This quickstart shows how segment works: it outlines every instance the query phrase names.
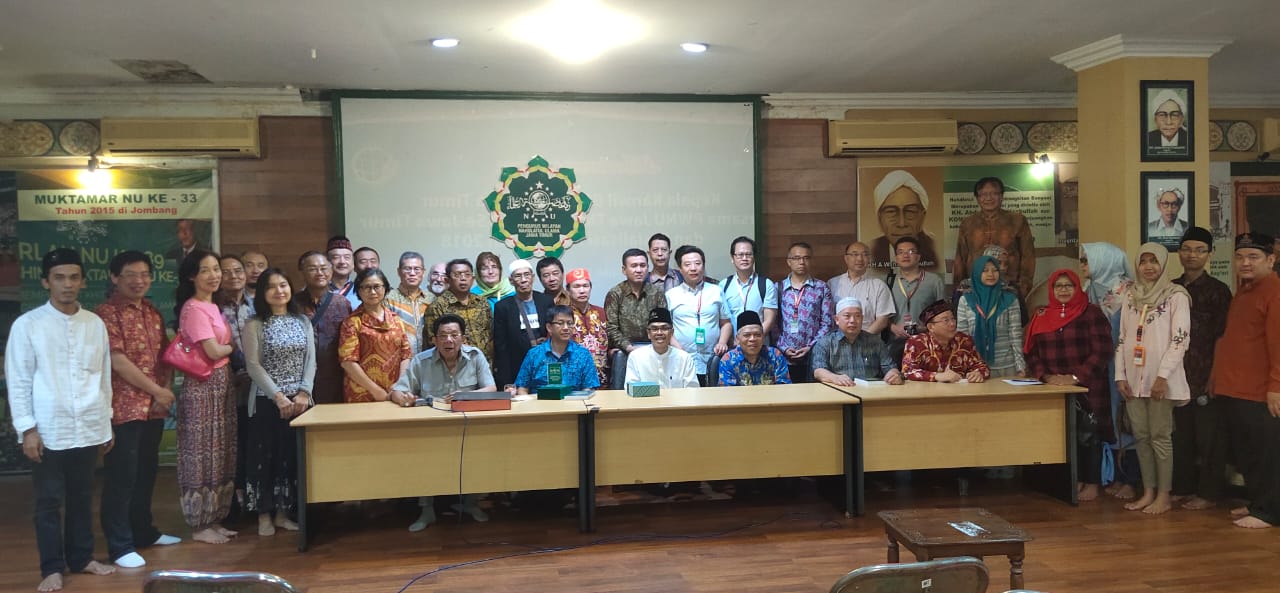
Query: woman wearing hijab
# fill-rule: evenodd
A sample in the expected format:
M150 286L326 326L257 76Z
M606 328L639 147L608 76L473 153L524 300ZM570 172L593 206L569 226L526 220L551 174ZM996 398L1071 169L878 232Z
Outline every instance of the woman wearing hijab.
M983 256L975 261L970 275L971 291L963 296L956 312L958 331L972 336L977 351L990 369L992 377L1022 376L1026 370L1026 363L1022 352L1023 332L1016 294L1004 290L999 263L994 257Z
M991 371L975 349L973 340L968 335L958 332L956 316L947 301L939 300L927 307L921 314L920 319L927 330L910 337L905 346L902 367L903 373L908 380L947 383L956 383L963 379L971 383L981 383L991 376Z
M475 262L476 278L476 283L472 288L471 292L487 299L491 312L498 300L515 293L515 289L503 275L503 268L499 257L491 252L481 252L477 257Z
M1051 274L1048 281L1052 294L1050 305L1039 309L1026 330L1024 350L1029 375L1051 385L1080 385L1089 391L1076 399L1085 422L1076 424L1082 431L1093 425L1093 434L1081 434L1077 440L1077 455L1079 471L1078 500L1085 501L1096 500L1101 479L1103 444L1114 438L1106 362L1112 359L1113 347L1110 325L1100 308L1090 304L1076 274L1068 270L1058 270Z
M1082 244L1080 257L1081 277L1089 282L1086 288L1089 303L1096 305L1100 308L1110 323L1113 343L1119 339L1120 315L1124 296L1133 282L1134 275L1131 262L1122 249L1110 243L1096 242ZM1133 448L1134 438L1130 435L1120 431L1120 426L1116 425L1115 441L1106 452L1107 457L1113 456L1113 451L1121 452L1115 456L1120 463L1109 464L1119 470L1104 471L1103 484L1109 483L1107 493L1123 500L1136 498L1135 489L1140 480L1138 463ZM1115 382L1114 359L1108 361L1108 379L1111 401L1111 417L1120 418L1120 395Z
M1168 251L1160 244L1149 242L1140 246L1136 268L1139 275L1125 295L1120 324L1121 335L1115 354L1116 381L1118 390L1126 400L1125 410L1134 434L1144 489L1143 497L1125 505L1125 509L1142 511L1148 514L1161 514L1171 509L1173 407L1187 404L1191 396L1182 362L1190 339L1190 295L1184 288L1172 282L1165 273Z

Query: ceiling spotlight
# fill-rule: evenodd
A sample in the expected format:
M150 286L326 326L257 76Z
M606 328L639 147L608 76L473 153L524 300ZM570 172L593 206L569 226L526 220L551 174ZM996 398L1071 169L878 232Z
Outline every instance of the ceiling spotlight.
M1043 178L1051 176L1054 171L1054 166L1048 154L1041 154L1037 157L1033 151L1029 156L1031 163L1033 163L1032 172L1036 178Z
M451 48L455 47L459 44L459 40L455 38L436 38L431 40L431 44L435 47L440 48Z
M707 51L708 45L704 43L692 42L684 42L680 47L685 51L691 53L703 53Z

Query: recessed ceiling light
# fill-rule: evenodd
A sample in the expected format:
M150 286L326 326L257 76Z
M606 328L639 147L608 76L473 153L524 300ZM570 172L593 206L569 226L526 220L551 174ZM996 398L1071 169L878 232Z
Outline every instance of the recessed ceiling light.
M708 45L704 43L690 42L685 42L680 46L684 51L692 53L702 53L707 51Z
M459 40L455 38L437 38L431 40L431 44L435 47L440 48L451 48L455 47L459 44Z

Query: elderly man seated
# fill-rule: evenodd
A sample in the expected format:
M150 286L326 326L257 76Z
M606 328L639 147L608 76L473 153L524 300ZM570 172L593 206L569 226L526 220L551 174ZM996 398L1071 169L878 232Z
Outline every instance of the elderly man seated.
M626 376L626 383L641 382L657 382L661 388L680 387L699 387L692 356L682 350L672 347L673 323L671 312L663 306L651 309L648 317L647 334L651 344L638 347L632 351L627 359Z
M436 398L444 400L461 391L496 391L496 386L486 358L480 349L464 344L467 324L459 315L445 314L435 319L431 328L434 347L419 353L410 360L405 372L393 386L389 395L389 402L406 407L413 406L417 398ZM421 531L436 520L433 497L421 497L418 504L422 507L421 516L408 527L411 532ZM488 515L476 505L478 495L466 494L461 497L460 504L454 505L455 510L469 514L478 522L488 521Z
M725 386L737 386L779 384L791 383L788 364L784 355L779 349L764 344L763 324L758 313L748 309L737 316L736 347L723 355L719 368L719 384Z
M878 335L862 330L863 317L862 304L858 298L847 297L838 301L833 321L840 331L829 333L818 340L813 347L813 376L815 380L842 386L854 386L855 379L870 380L883 380L892 385L903 384L903 377L894 364L887 347Z
M599 388L600 381L592 354L583 346L572 341L575 328L574 312L569 306L555 305L548 310L549 340L541 343L528 351L520 367L515 383L519 394L536 393L539 388L550 383L552 365L559 365L560 383L576 390Z

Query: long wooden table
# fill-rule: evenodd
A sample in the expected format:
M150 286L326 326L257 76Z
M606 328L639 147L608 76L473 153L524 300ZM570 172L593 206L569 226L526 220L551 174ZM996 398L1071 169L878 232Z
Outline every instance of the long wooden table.
M462 414L427 407L401 408L385 403L320 405L296 418L300 481L299 550L306 550L308 534L307 503L449 494L578 488L580 530L594 530L595 486L625 484L843 474L845 481L845 511L860 516L864 508L864 471L1017 465L1046 467L1052 495L1076 503L1075 417L1070 399L1083 388L1054 386L1013 386L995 380L981 384L909 383L903 386L872 385L844 388L820 384L671 389L654 398L632 398L620 391L600 391L588 400L516 402L511 410Z
M861 399L862 439L859 450L865 471L1006 466L1042 466L1042 470L1031 470L1049 493L1071 504L1077 504L1076 477L1075 417L1072 399L1087 390L1081 387L1044 385L1011 385L996 379L977 384L948 384L913 382L898 386L879 384L844 388Z
M817 383L765 386L669 389L657 397L633 398L620 391L599 392L587 403L599 411L594 421L594 478L597 485L609 485L796 476L844 475L847 513L858 514L862 508L855 505L858 476L857 398Z
M588 410L582 401L517 401L509 411L458 413L427 407L401 408L386 402L318 405L291 422L297 430L299 471L299 551L306 550L308 534L306 506L310 503L524 490L578 488L580 498L594 497L587 475L591 468L585 457L591 446L580 441ZM580 522L585 529L588 518L580 516Z

